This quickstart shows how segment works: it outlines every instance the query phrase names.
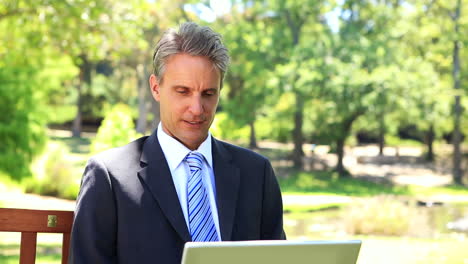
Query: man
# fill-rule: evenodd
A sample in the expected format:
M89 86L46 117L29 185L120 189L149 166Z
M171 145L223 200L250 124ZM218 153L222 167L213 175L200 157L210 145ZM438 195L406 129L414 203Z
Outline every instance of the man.
M189 241L229 241L242 240L285 239L282 224L282 202L279 188L269 160L251 151L222 142L213 138L208 131L214 118L224 77L229 61L227 50L222 44L220 36L207 27L202 27L194 23L183 23L178 32L170 30L163 35L156 48L153 56L154 72L149 79L152 95L160 104L161 124L151 136L141 138L125 146L109 150L90 159L85 170L76 209L71 241L70 263L161 263L165 264L180 263L184 244Z

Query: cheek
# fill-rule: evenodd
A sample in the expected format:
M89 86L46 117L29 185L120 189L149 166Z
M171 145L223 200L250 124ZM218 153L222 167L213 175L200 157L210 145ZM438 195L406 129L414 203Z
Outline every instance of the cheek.
M214 101L210 106L210 112L212 112L214 114L216 112L218 104L218 100Z
M218 104L219 99L217 98L211 98L205 101L205 110L209 112L215 112Z
M168 106L169 113L172 117L173 119L177 119L181 118L182 115L183 117L184 112L186 112L187 107L185 107L185 104L181 101L183 100L172 100L174 101L169 101Z

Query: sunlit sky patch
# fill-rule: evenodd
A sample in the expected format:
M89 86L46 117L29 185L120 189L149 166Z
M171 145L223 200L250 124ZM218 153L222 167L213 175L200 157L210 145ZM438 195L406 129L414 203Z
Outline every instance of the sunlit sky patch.
M228 0L210 0L210 7L207 6L202 4L188 4L184 5L184 10L188 12L194 12L201 19L208 22L214 22L218 16L221 16L230 12L231 6L231 2Z
M217 17L222 16L230 12L232 6L230 0L210 0L210 6L202 4L184 4L184 10L188 12L193 12L202 20L210 23L215 21ZM325 14L325 18L328 24L333 32L338 32L339 28L339 17L342 11L340 6L343 4L343 0L338 0L338 6L331 11ZM150 1L155 1L153 0L147 0Z

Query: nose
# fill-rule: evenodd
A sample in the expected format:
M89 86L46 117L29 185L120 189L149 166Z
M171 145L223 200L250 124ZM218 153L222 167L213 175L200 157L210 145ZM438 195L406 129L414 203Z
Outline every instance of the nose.
M192 100L191 100L189 109L191 113L195 116L199 116L199 115L203 114L204 108L202 98L200 95L195 95L197 96L193 96Z

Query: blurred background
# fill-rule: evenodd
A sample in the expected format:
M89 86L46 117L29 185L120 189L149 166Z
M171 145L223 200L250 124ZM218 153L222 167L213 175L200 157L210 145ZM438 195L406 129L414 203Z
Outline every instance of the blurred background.
M0 0L0 207L64 210L73 210L86 160L97 152L126 143L140 136L150 134L159 122L158 104L151 97L148 86L153 48L164 30L186 21L194 21L211 27L222 35L231 55L232 63L227 74L217 114L211 130L214 136L255 150L271 159L283 192L286 234L292 240L343 239L362 239L363 245L358 263L468 263L468 124L468 54L465 48L468 43L468 3L457 0L227 0L211 1L149 0ZM38 263L60 263L60 238L53 235L39 235ZM0 233L0 263L19 263L19 234Z

